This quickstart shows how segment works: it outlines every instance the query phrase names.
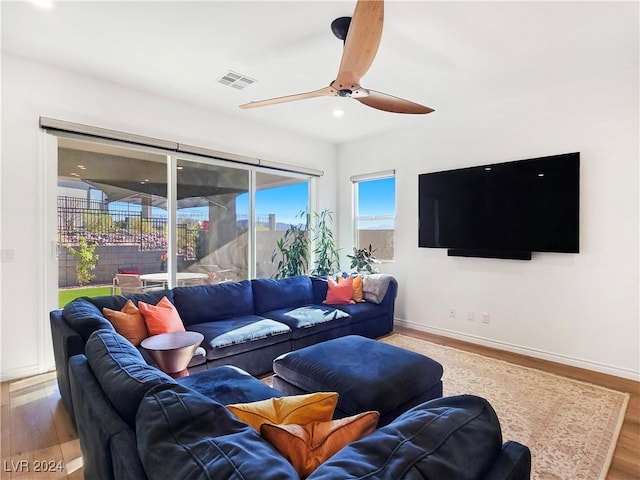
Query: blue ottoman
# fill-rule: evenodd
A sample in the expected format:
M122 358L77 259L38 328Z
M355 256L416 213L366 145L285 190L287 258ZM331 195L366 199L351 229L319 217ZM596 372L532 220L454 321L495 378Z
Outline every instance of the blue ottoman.
M363 337L353 335L330 340L281 355L273 361L273 387L286 395L293 395L324 391L334 391L340 393L335 417L348 416L371 410L380 412L379 427L388 424L401 414L413 407L426 401L442 396L442 365L428 357L400 348Z

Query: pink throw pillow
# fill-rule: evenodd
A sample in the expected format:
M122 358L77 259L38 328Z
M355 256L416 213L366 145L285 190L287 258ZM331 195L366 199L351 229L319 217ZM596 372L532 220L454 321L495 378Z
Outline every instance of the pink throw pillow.
M349 304L354 304L353 298L353 277L349 277L338 283L331 278L328 278L328 289L326 298L322 303L332 305Z
M183 323L175 307L165 295L155 306L142 302L138 302L138 307L141 312L150 335L156 335L165 333L185 331Z

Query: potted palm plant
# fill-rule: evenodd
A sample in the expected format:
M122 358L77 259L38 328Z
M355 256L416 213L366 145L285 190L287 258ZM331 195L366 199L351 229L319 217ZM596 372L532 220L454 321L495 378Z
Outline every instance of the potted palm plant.
M314 263L310 273L313 275L324 276L340 271L340 262L332 227L333 221L332 212L326 209L320 212L312 212L313 226L309 226L310 216L302 210L297 217L305 218L305 223L296 225L291 224L284 234L283 238L277 241L271 260L273 262L278 259L275 272L272 276L277 279L306 273L308 268L310 248L313 244Z
M297 216L305 219L305 224L290 224L283 237L276 242L276 247L273 252L271 259L272 263L279 257L276 270L271 277L278 279L302 274L306 273L308 265L309 247L309 238L307 233L308 217L304 211L301 211Z
M329 275L340 270L340 264L338 251L333 234L332 226L333 222L332 212L326 209L318 213L313 211L312 215L316 225L312 228L313 236L312 238L314 247L314 265L311 272L313 275L324 276Z

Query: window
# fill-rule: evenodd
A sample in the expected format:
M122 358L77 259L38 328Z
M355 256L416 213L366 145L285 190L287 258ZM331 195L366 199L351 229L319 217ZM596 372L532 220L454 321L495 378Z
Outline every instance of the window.
M144 287L217 283L273 275L274 269L271 257L277 241L291 223L304 223L306 219L296 218L300 211L312 211L311 196L312 174L284 171L185 153L173 154L149 147L64 137L57 138L57 231L61 254L58 261L58 287L61 292L59 307L78 296L97 296L117 292L114 274L139 275ZM77 269L78 257L73 251L92 247L95 254L86 275L81 278Z
M354 219L355 237L354 241L356 248L367 248L370 244L375 251L374 255L380 260L394 260L395 214L395 171L388 171L375 174L360 175L352 177L354 196Z

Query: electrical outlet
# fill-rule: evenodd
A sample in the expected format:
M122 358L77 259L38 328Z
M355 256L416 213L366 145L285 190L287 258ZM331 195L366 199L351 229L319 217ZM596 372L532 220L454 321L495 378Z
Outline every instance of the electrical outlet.
M470 321L474 321L474 312L472 311L468 311L467 314L467 320Z
M449 311L449 317L451 318L455 318L456 316L456 309L454 308L450 308Z
M482 323L487 324L491 323L490 322L490 316L488 312L483 312L482 315Z

